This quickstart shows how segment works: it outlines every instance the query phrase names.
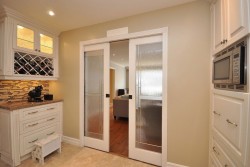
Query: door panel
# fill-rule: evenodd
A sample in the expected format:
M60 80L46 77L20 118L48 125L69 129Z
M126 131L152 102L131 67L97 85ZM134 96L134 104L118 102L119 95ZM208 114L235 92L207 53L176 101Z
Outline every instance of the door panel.
M109 92L109 43L99 44L85 47L84 50L84 120L85 124L84 129L84 145L87 146L104 151L109 151L109 98L105 98L105 94Z
M129 64L130 72L130 94L136 98L130 100L129 107L129 157L135 159L149 163L157 165L161 165L162 163L161 159L162 145L162 82L163 84L162 76L163 72L162 67L163 51L162 36L156 36L154 37L150 37L135 39L130 40Z

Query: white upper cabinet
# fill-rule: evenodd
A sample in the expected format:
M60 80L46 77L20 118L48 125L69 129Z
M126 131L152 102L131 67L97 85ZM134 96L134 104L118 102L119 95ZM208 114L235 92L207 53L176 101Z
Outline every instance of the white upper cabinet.
M212 5L212 9L211 7L212 12L211 14L212 18L213 38L213 45L214 49L218 49L222 48L222 42L224 38L225 34L224 33L224 14L224 7L223 9L224 3L223 5L224 1L222 0L216 0Z
M37 29L24 23L20 22L16 22L14 26L14 31L13 36L14 34L13 41L13 45L15 49L21 50L26 52L30 52L36 54L48 56L54 56L55 53L54 49L57 49L54 47L56 42L56 37L51 34L48 33Z
M58 38L57 33L53 33L49 30L23 18L24 16L15 15L12 10L9 15L7 10L5 15L0 19L0 48L4 48L0 50L0 79L37 80L56 80L58 77Z
M248 0L214 0L211 6L212 33L212 49L213 53L216 53L243 37L249 33L249 28L248 30L249 25L248 6Z

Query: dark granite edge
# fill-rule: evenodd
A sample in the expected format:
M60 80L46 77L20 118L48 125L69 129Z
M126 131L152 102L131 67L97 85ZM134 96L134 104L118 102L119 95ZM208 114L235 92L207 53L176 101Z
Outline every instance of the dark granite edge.
M0 109L3 109L11 111L21 109L32 107L33 107L49 104L60 102L64 101L61 99L57 99L55 100L48 100L41 102L29 102L25 101L15 102L8 102L0 104Z

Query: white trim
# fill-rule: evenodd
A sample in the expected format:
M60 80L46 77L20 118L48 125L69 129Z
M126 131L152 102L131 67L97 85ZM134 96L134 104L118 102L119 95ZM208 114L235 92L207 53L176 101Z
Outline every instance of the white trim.
M168 29L166 29L164 33L163 31L162 38L163 47L162 50L162 59L163 63L162 70L163 74L162 89L163 94L162 95L162 164L166 164L164 163L167 162L167 151L168 153L167 144L167 140L168 126L167 128L168 122L168 101L167 103L168 87Z
M77 146L80 146L81 148L81 143L80 139L78 139L66 136L62 136L62 140L63 142Z
M107 37L121 35L128 34L128 27L125 27L116 29L108 30L107 32Z
M137 38L150 36L161 35L166 32L168 31L168 29L167 27L163 27L163 28L156 29L143 31L131 33L126 34L117 36L107 37L103 38L95 39L84 41L80 41L80 46L96 44L101 43L116 41L120 40L131 39Z
M169 167L189 167L187 166L182 165L169 162L168 161L166 166Z

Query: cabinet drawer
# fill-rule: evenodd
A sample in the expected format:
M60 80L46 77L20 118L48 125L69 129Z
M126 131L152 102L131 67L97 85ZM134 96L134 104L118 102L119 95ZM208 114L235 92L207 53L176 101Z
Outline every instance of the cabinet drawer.
M220 164L219 166L226 167L237 167L232 161L226 154L224 150L213 140L212 149L211 151L213 152L212 155L217 158ZM214 160L214 165L216 165L215 161Z
M216 141L219 145L227 154L233 161L238 166L246 166L247 160L247 141L248 130L247 130L249 106L249 93L234 92L228 91L214 90L214 98L213 102L214 108L212 119L212 134Z
M33 107L25 109L20 110L20 120L25 120L33 118L42 116L44 115L56 113L58 110L58 108L56 104L48 104L50 105L46 105L35 107Z
M221 134L222 134L224 138L228 140L237 150L241 150L242 146L242 141L241 141L244 136L243 136L246 125L246 122L244 118L245 114L246 114L244 110L245 106L244 105L244 100L222 96L219 96L215 95L214 98L214 104L213 125L216 130Z
M59 124L54 124L54 125L50 127L43 130L35 131L37 132L28 133L21 135L20 136L20 153L22 157L24 155L31 152L34 148L34 143L39 140L44 138L55 133L59 133Z
M28 132L34 130L36 130L43 127L53 124L59 121L59 114L55 114L51 115L43 117L40 118L40 117L33 120L27 120L20 122L20 134Z
M210 167L221 167L221 165L219 161L215 156L213 152L212 155L210 157Z

